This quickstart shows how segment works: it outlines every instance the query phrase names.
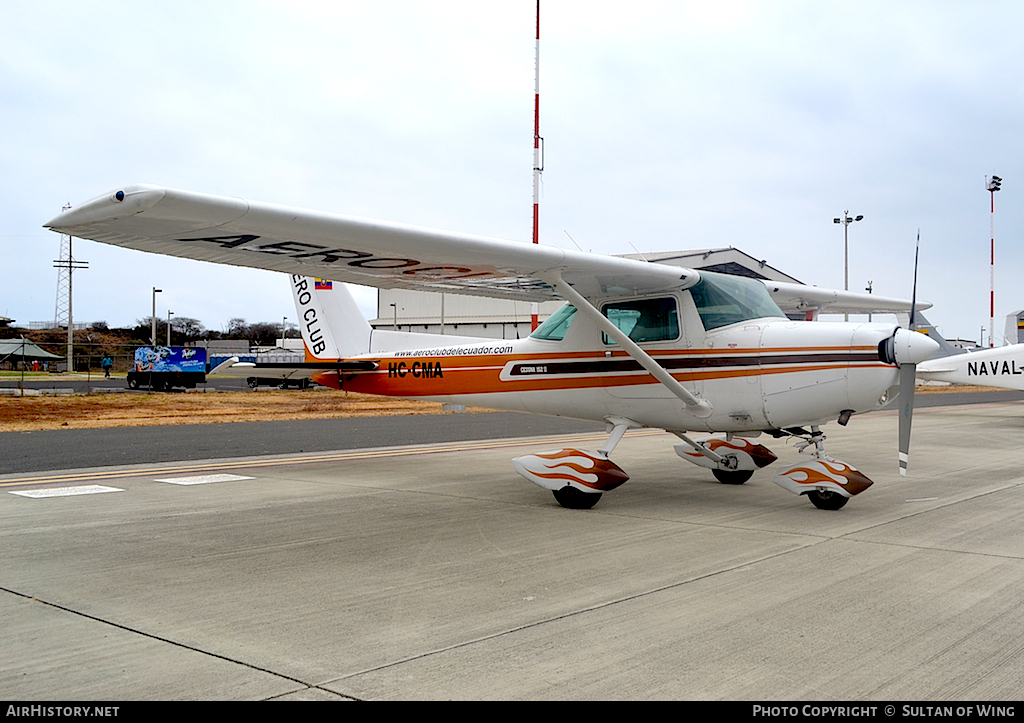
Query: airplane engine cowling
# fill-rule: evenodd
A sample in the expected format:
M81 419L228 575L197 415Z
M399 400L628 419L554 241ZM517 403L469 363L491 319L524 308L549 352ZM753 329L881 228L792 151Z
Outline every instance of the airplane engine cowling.
M899 366L909 363L916 364L931 358L939 348L938 343L924 334L914 331L903 329L897 329L893 335L879 344L879 357L881 361Z
M556 491L568 486L587 493L601 493L618 487L629 479L629 475L612 462L598 453L574 449L563 449L521 456L512 460L515 470L526 479L548 490Z

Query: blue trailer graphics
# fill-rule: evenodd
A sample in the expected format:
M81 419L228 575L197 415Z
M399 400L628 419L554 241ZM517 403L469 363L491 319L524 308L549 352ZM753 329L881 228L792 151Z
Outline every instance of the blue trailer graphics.
M202 348L194 348L157 346L159 347L140 347L134 351L135 372L206 372L206 350Z
M135 389L143 386L158 390L169 389L176 387L195 388L196 384L206 382L206 349L200 348L157 346L137 348L134 355L134 369L127 374L128 387Z

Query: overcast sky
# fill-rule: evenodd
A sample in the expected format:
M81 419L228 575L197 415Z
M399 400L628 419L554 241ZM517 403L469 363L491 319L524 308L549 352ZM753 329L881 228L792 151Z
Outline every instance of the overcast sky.
M606 254L734 246L809 284L843 288L843 232L832 220L846 210L865 219L850 226L850 288L861 290L872 280L876 294L910 297L915 235L921 230L919 297L936 304L928 316L946 336L976 339L989 318L989 195L984 188L986 174L1005 179L996 199L996 328L1000 338L1005 314L1024 307L1022 225L1024 118L1024 4L1017 2L611 2L543 0L541 26L541 134L547 143L541 212L541 243L572 248L567 232L585 249ZM4 3L0 9L0 169L0 313L24 323L54 319L59 237L40 227L62 209L130 183L149 183L529 242L531 233L535 2L529 0L481 2L218 2ZM209 329L223 329L231 317L270 322L295 313L282 275L190 262L76 240L73 253L90 267L75 274L74 319L127 326L150 314L152 286L159 287L158 314L198 317ZM372 314L374 294L359 297Z

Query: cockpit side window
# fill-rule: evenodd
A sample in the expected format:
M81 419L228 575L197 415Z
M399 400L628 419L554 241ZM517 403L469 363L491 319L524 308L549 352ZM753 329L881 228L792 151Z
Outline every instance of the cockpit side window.
M570 304L565 304L557 310L547 319L531 334L531 338L544 340L559 341L563 340L567 332L577 310L576 307Z
M739 322L768 317L786 317L771 297L765 285L759 280L745 277L702 271L700 281L689 289L706 331Z
M673 297L632 300L611 303L604 305L602 310L605 316L632 340L637 343L676 340L679 336L679 325L676 301ZM615 342L604 333L603 340L605 344L611 344Z

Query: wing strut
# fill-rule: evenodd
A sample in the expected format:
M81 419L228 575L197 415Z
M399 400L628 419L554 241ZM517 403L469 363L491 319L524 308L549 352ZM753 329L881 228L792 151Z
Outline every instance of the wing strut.
M705 419L711 416L713 412L712 406L707 400L701 399L688 390L586 299L561 278L561 274L557 270L537 274L537 277L548 283L560 294L594 322L597 326L620 345L631 357L682 401L690 412L700 419Z

